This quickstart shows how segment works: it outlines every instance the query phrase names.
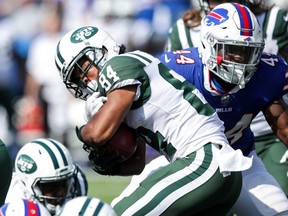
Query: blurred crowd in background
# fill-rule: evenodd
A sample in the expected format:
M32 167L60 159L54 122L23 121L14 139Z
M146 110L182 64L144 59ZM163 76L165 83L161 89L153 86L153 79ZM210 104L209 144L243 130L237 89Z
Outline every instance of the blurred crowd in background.
M82 150L81 145L75 134L75 126L84 124L83 114L84 108L84 103L73 98L62 83L54 63L54 58L57 42L63 34L72 29L84 25L95 25L107 31L120 43L125 44L128 50L141 49L153 54L161 52L168 34L168 30L174 21L179 18L184 11L192 6L191 0L83 0L79 1L71 0L0 0L0 33L1 37L0 50L0 119L1 123L0 134L1 139L6 143L13 159L21 146L30 140L40 137L51 137L65 144L71 151L73 157L76 161L87 160L86 153Z
M54 63L54 56L57 43L60 37L69 30L84 25L95 25L109 32L118 42L126 45L128 51L139 49L155 55L163 51L167 37L169 29L176 20L182 16L183 12L192 7L197 5L197 0L85 0L79 1L71 0L0 0L0 33L1 37L0 50L0 138L7 144L13 160L19 148L30 140L41 137L49 137L58 140L66 145L70 150L75 161L86 161L86 153L82 150L80 141L76 138L75 126L84 124L83 113L85 103L73 98L62 83ZM287 8L287 0L279 0L275 3ZM269 4L274 3L270 0Z

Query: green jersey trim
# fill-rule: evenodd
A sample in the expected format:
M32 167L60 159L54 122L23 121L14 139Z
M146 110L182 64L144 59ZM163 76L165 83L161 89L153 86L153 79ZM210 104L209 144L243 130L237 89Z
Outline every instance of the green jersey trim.
M198 114L208 116L212 115L215 111L208 103L204 103L198 98L196 94L194 94L194 90L197 90L196 87L185 80L183 82L173 77L171 73L169 71L171 70L162 64L159 64L159 68L160 74L164 79L174 86L174 88L178 89L179 90L183 90L183 98L189 102L191 106L195 108Z
M144 70L144 68L152 62L152 57L147 54L147 56L139 52L135 51L130 53L122 54L111 59L107 63L101 71L99 77L99 92L103 95L107 95L111 91L115 89L123 87L129 85L139 85L140 95L138 99L133 102L131 109L132 110L136 109L142 106L149 98L151 94L151 90L148 76ZM137 59L137 61L134 60Z
M151 175L141 182L141 186L132 193L129 197L122 200L114 206L115 211L120 215L128 208L134 204L138 199L135 199L135 197L141 197L145 195L159 180L164 179L169 176L183 169L187 166L191 165L194 161L196 157L197 152L193 152L188 156L184 158L179 158L172 164L173 168L169 165L164 167ZM144 215L146 214L157 205L166 197L173 192L181 187L184 187L185 185L194 181L204 173L206 172L210 165L213 157L212 149L212 145L210 144L204 146L205 155L204 159L201 164L197 169L186 176L170 184L170 185L163 189L144 206L140 210L134 214L137 215ZM145 187L145 190L141 189Z

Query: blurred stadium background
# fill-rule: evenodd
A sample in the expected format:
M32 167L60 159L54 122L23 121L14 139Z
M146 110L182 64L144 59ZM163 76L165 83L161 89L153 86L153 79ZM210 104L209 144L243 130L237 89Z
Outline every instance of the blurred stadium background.
M30 140L41 137L50 137L58 140L68 147L76 163L80 164L85 170L89 183L88 195L98 197L110 203L113 198L118 195L129 182L130 177L111 177L101 176L91 170L87 165L87 155L82 149L80 141L75 136L75 126L85 124L83 119L84 101L75 100L68 92L61 81L54 63L55 47L60 37L69 30L84 25L96 25L106 30L120 43L124 43L129 51L139 49L156 55L163 50L170 26L179 18L186 9L192 7L194 0L83 0L79 1L71 0L0 0L0 32L1 36L0 51L0 125L0 138L7 144L13 160L19 148ZM272 0L277 4L287 8L287 0ZM153 157L154 153L150 148L147 152L148 160Z
M87 179L89 183L88 184L88 195L93 197L97 197L110 204L112 200L120 194L123 189L127 186L131 178L132 177L122 177L118 176L116 177L102 176L89 169L85 169L84 171L86 174Z

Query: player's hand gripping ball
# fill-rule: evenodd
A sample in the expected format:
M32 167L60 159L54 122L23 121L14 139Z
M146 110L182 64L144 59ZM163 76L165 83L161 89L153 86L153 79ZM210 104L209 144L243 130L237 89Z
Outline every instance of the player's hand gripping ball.
M88 154L88 158L92 165L92 169L96 172L102 175L113 175L115 165L124 161L130 158L135 152L137 148L137 137L132 128L128 127L125 123L122 123L116 132L105 144L98 147L93 147L86 144L83 140L83 148ZM79 139L81 140L81 136L79 135L81 130L76 127L76 132Z
M129 158L133 155L136 150L137 146L137 137L132 128L131 128L124 123L121 123L121 124L116 132L106 144L105 143L106 153L108 154L114 151L116 151L124 158L123 162Z

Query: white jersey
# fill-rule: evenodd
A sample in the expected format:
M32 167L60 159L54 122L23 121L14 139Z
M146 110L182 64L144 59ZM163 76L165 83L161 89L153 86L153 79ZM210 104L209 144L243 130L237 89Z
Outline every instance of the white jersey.
M11 183L5 200L5 203L8 203L16 199L33 199L33 197L29 190L25 185L24 183L20 178L16 172L13 172Z
M139 51L135 51L117 56L109 60L101 72L99 78L99 85L101 94L105 95L114 89L133 84L139 84L134 102L125 120L128 125L136 130L145 140L150 145L164 155L170 160L184 156L197 150L206 144L210 142L222 144L227 142L224 132L223 122L218 117L215 111L207 102L199 91L182 77L162 64L159 60L146 53Z

